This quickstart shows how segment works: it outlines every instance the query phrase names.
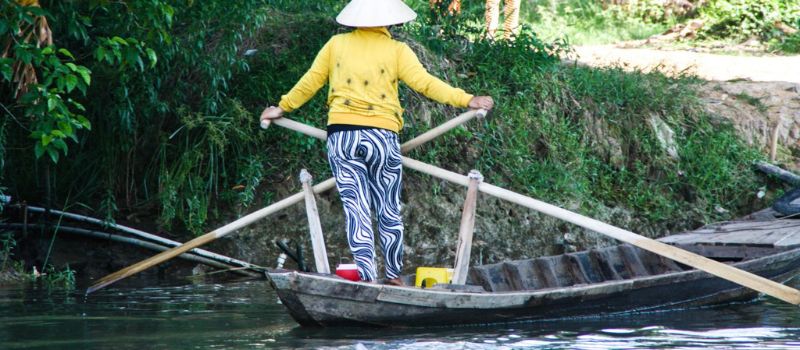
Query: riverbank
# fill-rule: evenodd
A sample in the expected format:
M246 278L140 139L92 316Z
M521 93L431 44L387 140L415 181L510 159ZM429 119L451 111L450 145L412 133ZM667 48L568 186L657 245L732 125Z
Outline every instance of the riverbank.
M575 59L578 63L596 67L621 66L629 70L635 70L647 72L655 70L668 75L689 75L705 80L720 81L743 80L759 82L784 82L800 84L800 55L778 56L740 56L695 52L687 50L660 50L644 48L628 48L623 45L612 45L578 46L574 47Z
M800 136L800 67L800 56L735 56L683 51L628 48L624 45L602 46L578 46L568 60L592 67L618 67L627 71L659 72L668 76L692 76L702 79L696 86L697 93L709 115L731 122L741 137L750 145L756 147L776 161L795 171L800 170L800 164L794 155L798 153L798 143Z
M413 157L465 175L471 168L481 171L487 181L650 237L658 237L765 208L782 186L752 171L751 161L765 158L758 148L742 140L731 123L708 112L697 90L701 83L693 77L669 77L661 73L562 65L559 55L569 49L558 43L543 42L527 30L513 42L478 41L470 27L432 24L422 17L417 23L393 29L394 37L410 44L430 72L465 90L496 97L497 108L487 120L468 124L409 154ZM307 167L318 182L330 176L323 143L276 127L263 132L254 120L265 104L274 104L306 70L317 51L332 34L347 30L335 25L328 12L286 6L265 11L282 19L281 23L263 22L250 36L215 44L241 68L225 77L225 95L202 100L203 93L214 89L203 80L196 80L202 102L189 105L177 97L154 104L143 95L130 97L142 102L144 110L166 110L152 115L128 115L136 123L111 122L100 104L87 104L87 114L99 128L82 136L83 144L45 172L26 163L32 155L23 147L8 149L4 182L14 197L34 203L50 201L63 209L80 202L88 215L115 217L154 228L153 232L184 241L300 191L299 171ZM608 238L497 200L481 196L478 203L473 265L557 253L611 244ZM464 190L410 171L404 173L403 214L406 226L406 267L452 265ZM227 255L266 266L273 266L278 255L274 240L288 237L310 249L304 209L297 205L217 242L214 248ZM435 103L402 86L399 91L406 110L402 140L407 140L462 112ZM338 196L330 191L317 199L331 262L350 256L344 236L344 221ZM290 117L320 127L324 126L325 96L322 92ZM175 67L217 67L219 57L192 56L205 64L157 66L166 70ZM109 249L105 262L110 270L126 264ZM13 145L30 141L24 129L7 138ZM177 71L143 73L142 80L186 73ZM128 124L130 138L111 137ZM111 78L98 83L128 89ZM177 89L173 84L153 93L157 95ZM52 192L40 190L46 178Z
M463 174L476 167L491 182L654 238L743 214L768 206L772 193L762 200L755 195L768 182L750 169L750 162L761 157L757 148L745 145L729 121L710 115L697 91L703 83L692 77L668 77L659 72L646 73L615 68L593 68L560 64L542 57L535 38L523 38L512 44L465 41L462 37L431 37L424 27L396 32L396 36L411 43L428 69L456 85L496 97L498 108L485 122L472 123L410 154L414 157ZM481 196L478 203L473 264L479 264L561 252L610 244L604 237L521 208ZM403 214L406 221L406 266L451 264L455 251L456 235L464 190L409 171L404 177ZM288 32L266 31L256 47L269 53L254 55L249 82L282 81L288 89L295 79L266 68L285 62L274 57L312 59L298 50L295 37L318 38L322 44L326 37L297 27ZM246 229L234 239L239 251L251 260L270 250L271 238L284 237L298 239L310 248L301 206L268 220L272 223ZM289 158L309 141L316 156L292 164L275 197L280 199L299 189L297 174L302 166L311 168L318 182L329 176L320 145L304 136L278 129L269 129L270 136L280 137L282 147L269 150L277 158ZM402 136L406 140L457 114L453 109L444 108L404 89L407 127ZM318 199L323 230L328 238L331 262L348 256L340 207L336 194L328 193ZM323 96L318 96L292 117L320 127L324 113ZM243 104L257 111L261 95L239 95ZM277 96L281 88L269 87ZM287 221L292 225L273 226ZM304 72L298 68L295 78Z

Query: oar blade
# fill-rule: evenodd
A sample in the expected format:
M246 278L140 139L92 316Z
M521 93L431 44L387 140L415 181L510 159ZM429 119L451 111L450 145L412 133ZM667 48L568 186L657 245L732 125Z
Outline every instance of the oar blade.
M165 251L108 275L104 277L87 289L86 295L103 288L120 280L126 278L179 255L192 249L203 245L215 239L217 232L213 231L189 241L181 245Z

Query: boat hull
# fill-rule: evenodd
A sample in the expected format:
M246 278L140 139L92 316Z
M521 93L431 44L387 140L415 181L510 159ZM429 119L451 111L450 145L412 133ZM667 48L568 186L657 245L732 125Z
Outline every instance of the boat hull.
M754 291L698 270L678 272L598 283L528 291L488 292L475 293L471 292L401 287L347 281L334 276L290 271L273 271L269 273L271 283L294 319L303 326L380 326L413 327L503 323L571 317L608 315L617 313L654 310L664 310L750 299L758 295ZM800 269L800 248L734 264L736 267L776 281L782 282L796 275Z

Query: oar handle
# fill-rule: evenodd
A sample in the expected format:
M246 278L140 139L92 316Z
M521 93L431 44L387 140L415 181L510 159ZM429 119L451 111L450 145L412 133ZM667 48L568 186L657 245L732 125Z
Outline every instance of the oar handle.
M470 110L412 139L401 145L401 152L405 153L426 143L454 128L464 124L469 121L475 118L484 118L488 111L481 109L476 110ZM272 123L285 128L299 132L318 139L325 140L327 136L326 131L293 120L285 117L261 120L261 125L262 129L266 129Z

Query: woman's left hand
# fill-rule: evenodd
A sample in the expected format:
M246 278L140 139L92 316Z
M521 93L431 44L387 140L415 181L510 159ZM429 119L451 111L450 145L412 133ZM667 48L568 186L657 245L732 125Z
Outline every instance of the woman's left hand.
M474 96L469 102L468 107L474 109L483 109L487 111L491 110L493 108L494 104L492 97L488 96Z
M260 116L260 120L262 121L272 119L280 118L283 114L284 112L282 108L273 106L269 106L271 107L265 108L262 112Z

